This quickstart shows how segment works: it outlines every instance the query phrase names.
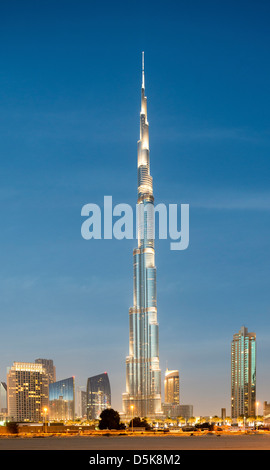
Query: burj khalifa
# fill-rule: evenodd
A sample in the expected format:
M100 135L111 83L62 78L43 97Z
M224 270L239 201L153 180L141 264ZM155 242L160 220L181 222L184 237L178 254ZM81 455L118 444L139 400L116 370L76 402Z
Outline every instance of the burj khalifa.
M123 395L123 411L126 416L151 417L161 413L161 373L159 363L159 326L157 320L155 249L154 245L154 203L152 178L150 174L149 141L149 127L147 115L147 98L145 94L144 53L142 53L142 77L140 123L140 139L137 145L138 195L137 206L137 233L138 245L133 251L133 305L129 310L129 354L126 359L126 391Z

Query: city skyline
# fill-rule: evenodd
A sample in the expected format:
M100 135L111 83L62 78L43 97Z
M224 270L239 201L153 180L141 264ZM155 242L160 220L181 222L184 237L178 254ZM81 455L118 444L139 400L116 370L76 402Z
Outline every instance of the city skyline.
M152 174L155 182L156 202L190 203L190 246L183 252L170 252L168 240L156 240L156 256L160 336L160 366L163 379L167 361L170 368L179 370L181 403L193 405L195 414L218 414L223 407L230 411L230 346L232 334L244 325L257 336L257 399L261 404L269 399L270 380L265 373L270 358L269 275L270 258L269 129L269 73L268 54L270 5L251 3L242 6L229 2L195 2L191 5L172 2L168 4L145 2L143 17L138 3L105 2L105 9L96 3L68 0L64 9L52 2L15 2L2 5L1 49L3 73L1 77L1 209L0 296L1 328L4 333L1 344L0 380L6 383L6 368L16 361L30 362L39 357L53 358L59 379L75 375L76 385L86 385L86 378L108 370L112 391L112 407L122 410L122 393L125 388L124 359L128 353L128 309L132 302L132 258L133 240L82 240L80 207L89 202L102 204L104 195L112 195L114 202L126 202L132 205L136 196L136 156L137 124L140 106L139 98L141 51L145 51L147 59L147 89L150 97Z
M37 389L39 394L43 393L45 400L43 404L38 401L40 407L38 411L41 419L46 412L50 421L76 419L75 408L80 410L84 400L85 412L88 420L97 419L101 411L111 407L111 393L110 384L107 372L88 378L86 387L75 385L75 376L66 379L56 380L56 368L52 360L42 358L30 363L14 362L13 366L8 368L7 379L8 387L2 381L0 385L4 386L1 404L2 408L5 400L8 407L7 411L0 410L7 419L14 420L14 411L24 395L25 404L24 409L29 410L29 417L26 413L24 420L35 421L31 414L32 400L35 399L34 391L37 383L37 373L44 375L40 383L44 382L47 387L47 395L42 387ZM238 333L234 333L231 345L231 412L226 414L226 408L221 408L221 413L217 416L230 417L235 420L244 416L249 417L259 416L259 406L265 415L266 400L261 403L256 400L256 332L249 333L246 327L242 326ZM180 401L179 386L179 371L166 368L164 376L164 401L161 408L163 412L152 413L152 418L184 417L187 409L194 409L192 404L187 405ZM135 412L134 409L135 397L131 397L131 402L133 406L133 414L137 416L143 414L137 404ZM14 391L18 386L21 398L15 398ZM127 404L126 407L122 417L126 419L129 415ZM22 371L23 376L16 375L16 379L13 371ZM78 394L79 390L84 390L85 398ZM12 371L14 376L13 381L9 384ZM25 378L27 373L32 373L33 377ZM196 415L189 412L189 417ZM27 401L28 390L31 390ZM151 417L151 413L147 413L147 417ZM203 415L197 414L197 418ZM11 399L11 404L7 404Z

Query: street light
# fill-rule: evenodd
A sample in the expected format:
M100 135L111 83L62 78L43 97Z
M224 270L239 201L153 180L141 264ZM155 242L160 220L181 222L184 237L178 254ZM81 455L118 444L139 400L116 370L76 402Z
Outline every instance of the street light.
M133 432L133 413L134 405L131 405L132 415L132 434Z
M44 431L46 434L46 414L48 410L46 407L43 409L44 413Z
M256 405L256 424L255 428L257 429L258 425L258 409L259 403L257 400Z

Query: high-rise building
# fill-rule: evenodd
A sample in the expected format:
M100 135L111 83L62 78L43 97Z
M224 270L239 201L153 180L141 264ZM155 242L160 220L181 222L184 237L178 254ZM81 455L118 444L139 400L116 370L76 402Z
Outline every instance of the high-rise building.
M263 415L264 417L268 417L269 419L270 415L270 403L269 403L266 401L264 401L263 406Z
M182 417L187 420L193 417L194 416L193 411L193 405L180 405L179 408L179 412L178 416Z
M266 400L263 404L263 417L264 425L268 427L266 428L270 428L270 402L269 404Z
M179 405L180 403L179 386L179 371L177 370L169 370L167 369L165 373L164 388L165 403L175 405Z
M87 392L85 391L81 391L81 417L83 418L87 418Z
M42 359L40 358L35 360L35 363L42 364L47 371L49 379L49 383L53 383L56 382L56 369L53 363L53 360L49 359Z
M255 416L256 390L256 333L248 333L248 329L243 326L238 333L234 334L231 346L231 417L235 419L240 416Z
M126 359L126 391L123 395L123 411L126 416L136 415L141 417L154 416L161 412L161 373L159 363L159 347L156 293L156 277L154 235L154 202L152 178L150 174L149 141L149 126L147 116L147 99L145 95L144 52L143 55L140 122L140 137L137 148L138 189L137 212L137 227L138 247L133 250L133 306L129 311L129 354Z
M87 383L86 397L87 401L87 420L98 419L102 411L106 409L111 407L111 389L109 379L107 372L88 378Z
M223 422L226 420L226 408L221 408L221 418Z
M165 416L173 418L180 416L180 405L179 382L179 370L170 370L169 371L167 367L165 374L164 385L164 403L162 403L162 409Z
M46 371L41 364L31 363L24 363L14 362L13 366L9 368L7 376L8 415L10 420L24 422L22 421L37 422L42 421L45 411L48 407L48 376Z
M87 395L85 389L85 387L79 387L79 385L76 389L76 402L75 413L76 417L81 418L86 418L87 412L86 413L87 407Z
M7 412L7 386L5 382L0 382L0 414L6 414Z
M75 380L74 376L61 380L54 383L49 383L49 417L50 421L66 421L75 419Z

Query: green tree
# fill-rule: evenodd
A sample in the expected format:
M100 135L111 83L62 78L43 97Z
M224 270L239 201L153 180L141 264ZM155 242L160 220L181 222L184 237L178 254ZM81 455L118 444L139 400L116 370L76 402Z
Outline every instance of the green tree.
M132 425L132 421L133 423L133 428L144 427L146 431L147 430L150 430L151 428L150 424L147 422L146 418L134 417L133 420L130 421L129 426L131 429Z
M178 424L180 424L182 426L186 424L186 419L184 417L180 416L177 418Z
M109 429L109 430L114 429L118 430L126 428L124 424L120 422L120 417L118 412L111 408L112 409L107 409L103 410L101 414L100 413L99 428L100 430Z
M18 434L19 432L19 427L17 422L7 422L6 424L7 432L11 434Z

